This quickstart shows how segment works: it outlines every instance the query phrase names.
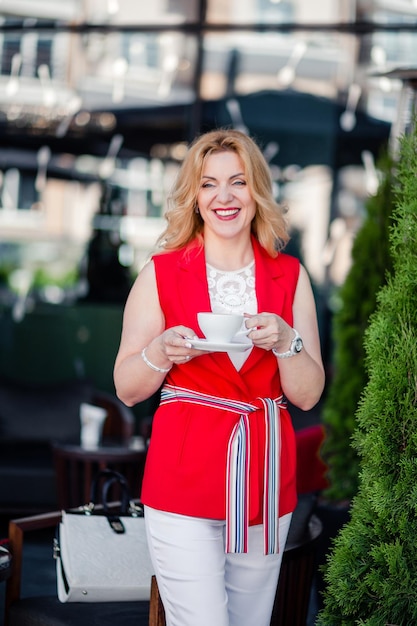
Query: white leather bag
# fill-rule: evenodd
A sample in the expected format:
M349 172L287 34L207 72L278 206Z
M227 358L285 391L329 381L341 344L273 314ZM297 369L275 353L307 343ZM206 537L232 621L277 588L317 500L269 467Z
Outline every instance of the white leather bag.
M55 550L58 598L62 602L92 602L137 601L150 599L151 578L154 573L147 545L143 507L135 505L125 497L121 504L120 512L110 509L106 501L109 486L117 479L126 491L125 477L104 469L110 479L103 486L103 509L97 512L94 500L78 510L63 511L55 542ZM92 488L92 493L96 488L96 481Z

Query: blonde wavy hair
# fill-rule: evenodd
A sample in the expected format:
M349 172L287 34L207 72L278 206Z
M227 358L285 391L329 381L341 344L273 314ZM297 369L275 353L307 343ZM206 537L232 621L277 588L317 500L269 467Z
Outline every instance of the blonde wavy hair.
M238 130L219 129L203 134L192 143L182 164L168 202L168 209L166 213L167 227L158 240L158 244L166 250L180 249L195 239L203 246L203 236L204 223L200 215L196 210L203 169L207 158L212 154L227 151L235 152L242 162L247 185L256 204L256 213L252 223L252 232L266 251L274 258L289 240L285 215L286 209L276 202L273 195L273 186L269 167L260 149L253 139Z

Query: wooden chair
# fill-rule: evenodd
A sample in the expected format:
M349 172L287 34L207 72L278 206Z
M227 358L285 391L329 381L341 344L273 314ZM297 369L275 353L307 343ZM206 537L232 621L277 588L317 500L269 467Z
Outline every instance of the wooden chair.
M166 626L165 612L163 604L161 600L157 583L155 576L152 576L151 585L150 607L149 616L149 626Z
M107 392L94 390L91 403L107 410L107 416L103 428L103 441L110 440L124 445L128 445L134 433L135 424L133 411L119 400L115 395Z
M155 578L150 581L150 601L137 602L105 603L60 603L57 596L46 596L30 598L21 598L21 586L24 540L28 533L51 528L55 528L61 519L61 512L53 512L44 514L13 520L9 522L9 547L12 554L12 567L11 574L6 581L5 607L4 626L62 626L66 625L89 626L94 623L113 624L120 626L165 626L165 618L163 606L160 599ZM51 543L51 560L52 558L52 541Z

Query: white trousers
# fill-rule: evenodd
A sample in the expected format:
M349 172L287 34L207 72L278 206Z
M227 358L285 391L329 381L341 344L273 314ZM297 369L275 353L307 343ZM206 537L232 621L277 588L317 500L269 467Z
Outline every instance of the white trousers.
M281 517L279 527L279 554L264 556L263 526L253 526L249 528L248 553L240 554L225 554L225 521L189 517L145 507L145 519L150 553L166 615L167 626L269 626L283 553L291 519L291 514Z

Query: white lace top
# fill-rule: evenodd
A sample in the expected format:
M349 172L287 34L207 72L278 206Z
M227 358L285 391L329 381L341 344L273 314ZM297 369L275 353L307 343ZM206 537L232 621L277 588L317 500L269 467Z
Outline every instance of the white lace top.
M242 314L246 313L257 314L257 304L255 288L255 264L253 260L248 266L235 271L225 271L219 270L207 263L206 268L209 292L212 310L215 313L229 313ZM228 352L229 356L235 367L239 370L249 355L251 350L241 352ZM239 337L239 341L251 343L247 337L244 335ZM243 322L242 330L245 327Z

